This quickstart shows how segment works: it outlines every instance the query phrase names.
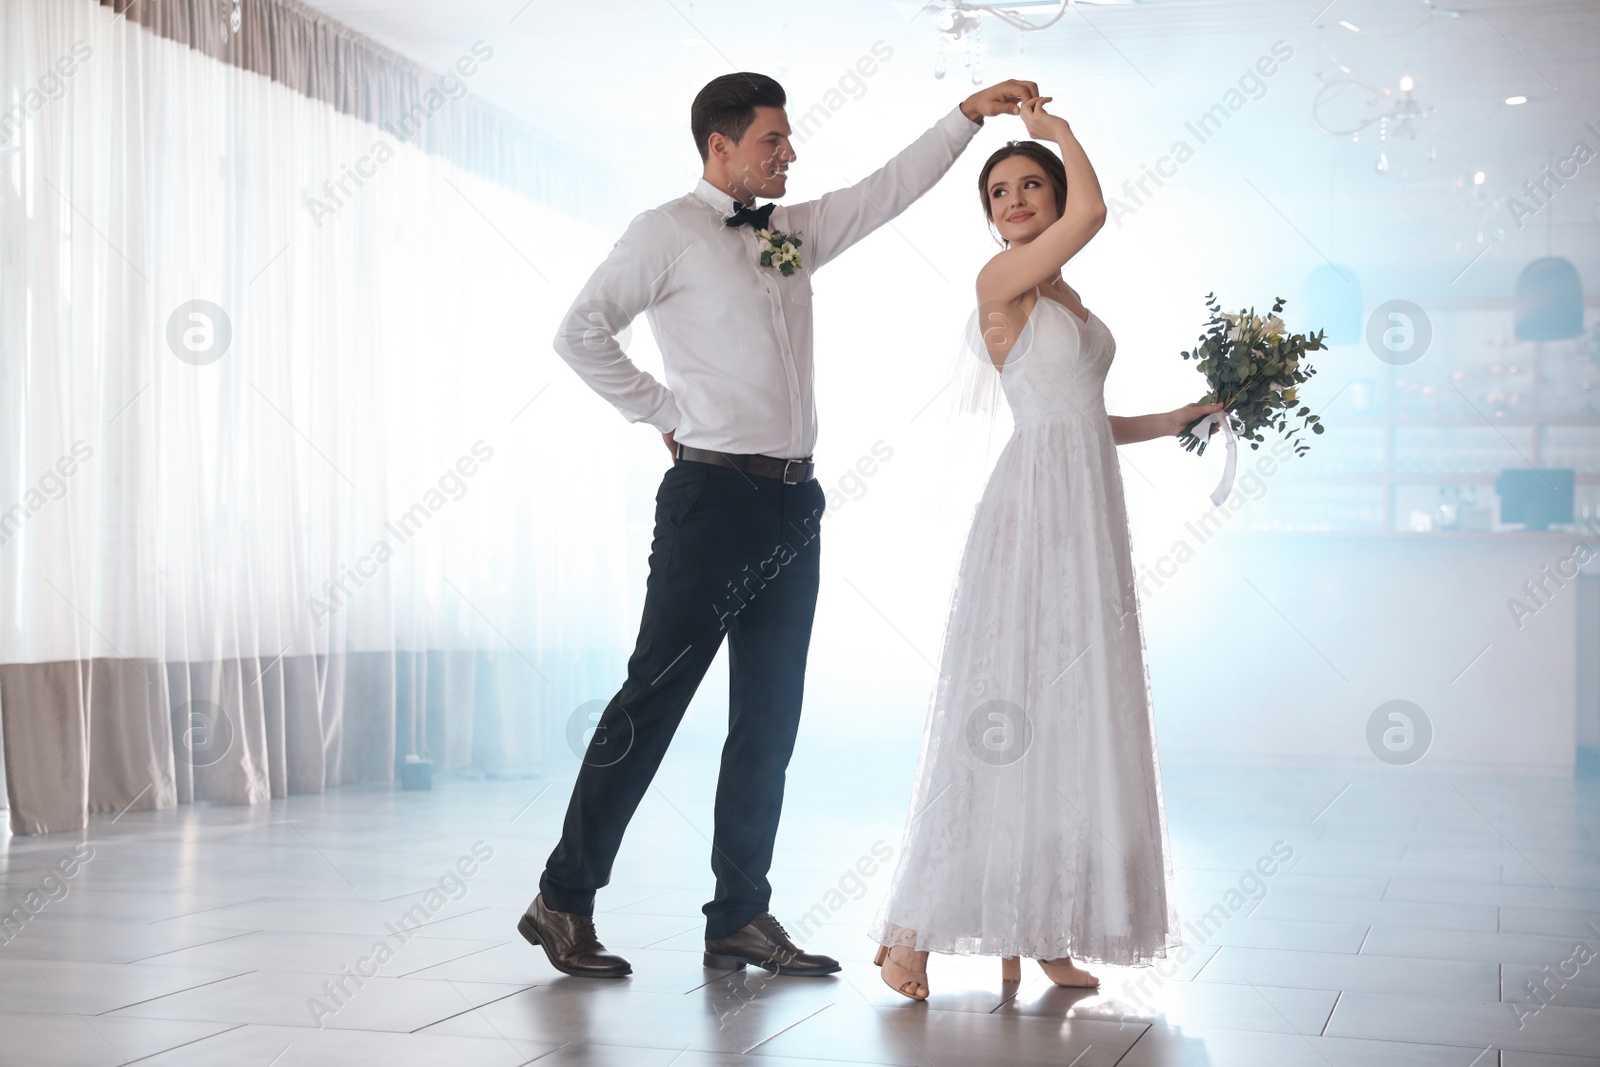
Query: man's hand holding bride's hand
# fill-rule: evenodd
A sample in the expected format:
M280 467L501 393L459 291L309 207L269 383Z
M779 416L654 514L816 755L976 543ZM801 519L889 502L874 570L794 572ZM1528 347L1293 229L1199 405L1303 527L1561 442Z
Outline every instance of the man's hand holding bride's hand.
M1020 107L1022 101L1039 97L1038 87L1035 82L1012 79L977 91L961 103L960 109L968 119L980 125L983 117L1004 114L1021 114Z
M1219 402L1212 403L1193 403L1167 413L1167 435L1180 436L1201 419L1208 415L1221 410L1223 405ZM1215 433L1217 428L1213 427L1211 432Z
M1035 139L1059 142L1063 136L1071 136L1070 126L1064 118L1049 114L1043 106L1052 101L1053 97L1034 96L1021 102L1019 112L1028 134Z

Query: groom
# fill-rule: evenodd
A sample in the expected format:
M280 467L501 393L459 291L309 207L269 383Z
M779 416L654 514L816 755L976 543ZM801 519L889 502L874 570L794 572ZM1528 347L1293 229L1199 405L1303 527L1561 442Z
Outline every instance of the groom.
M780 974L823 975L840 970L836 960L800 951L769 912L768 874L801 707L804 673L818 587L823 491L815 477L811 273L909 207L944 175L988 116L1019 113L1016 101L1039 94L1032 82L1008 81L974 93L884 166L854 185L793 206L754 203L783 197L793 152L782 86L760 73L734 73L715 78L700 91L691 108L691 130L705 167L693 192L637 215L580 292L555 339L555 348L586 383L628 418L659 430L674 460L659 486L642 621L626 680L599 720L573 789L562 832L519 929L562 973L593 977L627 976L632 967L598 941L592 918L596 891L607 884L626 827L647 790L690 700L725 637L730 645L729 723L716 794L711 863L717 886L706 913L705 966L741 968L749 962ZM646 313L664 360L665 385L633 365L614 337L641 312ZM782 234L799 238L799 262L789 273L760 261Z

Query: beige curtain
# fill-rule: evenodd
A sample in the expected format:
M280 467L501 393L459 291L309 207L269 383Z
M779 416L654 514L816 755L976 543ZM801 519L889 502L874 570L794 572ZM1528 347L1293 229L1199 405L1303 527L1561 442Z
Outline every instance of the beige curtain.
M135 23L93 0L8 0L0 11L0 711L11 828L21 834L83 827L88 817L203 800L246 804L350 782L390 780L408 754L432 759L437 769L526 774L570 758L563 740L572 709L608 692L628 644L627 574L616 574L628 494L616 425L573 403L581 391L547 343L571 294L549 282L573 259L594 263L610 237L525 193L565 168L558 152L519 156L522 135L468 97L455 99L404 138L382 127L426 86L422 73L295 5L247 2L242 32L221 45L217 3L140 2ZM368 174L334 204L312 211L316 191L366 158ZM306 57L328 54L343 74Z
M617 181L610 170L472 95L457 96L459 85L470 82L473 65L495 62L493 41L464 41L457 64L444 70L429 70L295 0L251 0L235 5L224 0L99 0L103 5L155 33L217 60L260 75L382 129L428 153L437 154L464 169L581 217L620 227L627 219L616 215ZM241 23L238 33L231 30L231 11L238 6ZM451 100L450 107L436 110L441 98Z

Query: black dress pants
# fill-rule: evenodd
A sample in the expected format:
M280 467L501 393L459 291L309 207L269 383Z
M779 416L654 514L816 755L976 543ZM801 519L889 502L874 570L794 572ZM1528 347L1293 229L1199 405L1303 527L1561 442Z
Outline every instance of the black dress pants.
M819 582L820 526L825 494L816 479L793 485L723 467L679 459L666 473L657 494L654 532L641 626L624 685L604 710L584 757L564 821L562 836L539 882L546 907L591 916L596 890L607 884L625 829L646 791L703 676L725 637L729 640L729 722L717 786L711 864L716 879L714 898L704 906L707 939L726 937L769 908L771 889L768 879L787 771L800 717L806 660Z

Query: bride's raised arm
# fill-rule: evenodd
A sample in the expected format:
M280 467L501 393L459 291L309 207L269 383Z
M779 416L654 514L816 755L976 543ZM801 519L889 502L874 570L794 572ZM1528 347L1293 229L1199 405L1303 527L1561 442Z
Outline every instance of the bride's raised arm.
M1063 118L1046 113L1044 105L1051 97L1036 97L1020 103L1021 116L1030 136L1058 144L1067 177L1067 194L1062 216L1031 241L998 253L978 272L977 285L979 304L1011 301L1057 275L1061 268L1090 241L1103 225L1107 210L1098 179L1083 149ZM1005 197L1005 189L989 190L991 217L996 213L996 197Z

